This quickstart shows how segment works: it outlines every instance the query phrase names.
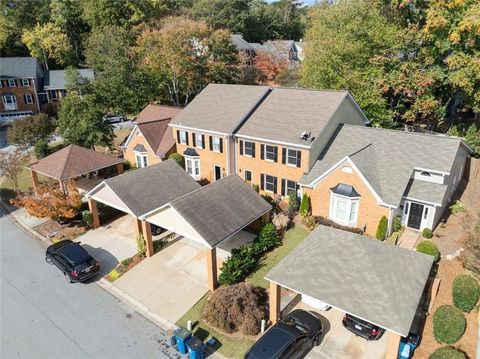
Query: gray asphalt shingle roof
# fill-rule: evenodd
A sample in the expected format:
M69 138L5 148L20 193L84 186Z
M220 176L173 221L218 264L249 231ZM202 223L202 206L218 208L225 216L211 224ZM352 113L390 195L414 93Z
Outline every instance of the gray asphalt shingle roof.
M429 182L418 180L410 179L406 188L404 195L406 197L423 201L435 203L441 205L447 189L447 185Z
M219 84L209 84L184 110L172 119L171 125L175 125L188 127L228 134L234 131L238 125L244 118L263 97L270 88L266 86L233 85Z
M175 199L200 187L200 186L184 169L173 160L168 160L160 163L136 170L108 179L104 181L137 217L149 212L166 204Z
M170 204L198 233L201 237L205 239L210 246L214 247L225 239L237 232L270 210L271 210L271 205L249 186L236 174L232 174L186 195L171 201Z
M0 57L0 78L33 78L42 77L43 73L41 66L37 59L33 57Z
M408 334L433 263L433 257L349 232L322 226L321 225L268 273L265 278L290 289L317 299L346 312L404 336Z
M300 183L306 185L310 184L343 158L348 155L376 192L385 203L396 206L400 203L413 172L414 168L421 168L448 173L450 172L461 143L461 139L443 136L422 134L393 130L380 129L351 125L340 125L327 146L309 172L302 177ZM440 197L441 188L437 187L435 196Z
M286 143L311 146L312 142L303 140L300 138L303 131L311 132L311 137L318 137L334 114L348 95L347 91L296 89L290 88L274 88L267 97L237 132L239 136L244 135L258 138L278 141Z
M45 72L44 85L45 90L55 89L66 89L66 81L65 77L66 73L66 70L50 70ZM77 71L81 77L90 81L94 79L94 73L92 69L78 69Z

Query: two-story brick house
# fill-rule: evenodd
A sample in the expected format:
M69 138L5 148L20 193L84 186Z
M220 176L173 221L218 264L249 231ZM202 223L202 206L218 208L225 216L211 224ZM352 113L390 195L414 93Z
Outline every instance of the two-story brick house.
M43 87L43 79L44 73L40 64L36 58L30 57L9 57L5 58L0 58L0 118L18 118L28 116L40 112L40 105L39 94Z

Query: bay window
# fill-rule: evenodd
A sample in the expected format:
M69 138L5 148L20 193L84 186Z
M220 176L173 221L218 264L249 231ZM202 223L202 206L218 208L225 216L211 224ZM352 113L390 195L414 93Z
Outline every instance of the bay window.
M188 174L192 176L195 179L200 179L200 158L196 157L185 157L186 170Z
M360 196L358 192L351 186L343 184L339 184L330 190L331 192L330 200L329 219L330 219L340 224L352 227L357 227L358 212Z

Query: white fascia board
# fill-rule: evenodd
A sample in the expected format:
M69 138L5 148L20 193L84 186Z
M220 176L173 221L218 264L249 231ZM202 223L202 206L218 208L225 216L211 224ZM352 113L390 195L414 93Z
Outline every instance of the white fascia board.
M228 137L228 135L229 134L220 132L202 129L185 126L184 126L180 124L172 124L170 123L167 125L175 129L191 131L209 134L226 137Z
M106 185L105 181L103 181L97 185L89 191L83 195L85 196L83 197L90 198L91 198L92 195L102 187Z
M445 176L449 176L450 174L450 172L447 172L435 170L419 167L414 167L414 170L429 172L436 174L439 174Z
M413 197L404 196L403 199L411 201L423 203L429 205L436 207L441 207L441 205L442 204L433 202L417 199Z

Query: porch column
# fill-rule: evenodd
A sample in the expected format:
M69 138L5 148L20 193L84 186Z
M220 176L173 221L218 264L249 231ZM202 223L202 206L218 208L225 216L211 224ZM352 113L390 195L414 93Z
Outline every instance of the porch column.
M58 180L60 188L64 194L66 194L66 190L64 181L60 180Z
M142 221L135 217L135 227L137 235L140 234L142 234Z
M142 233L145 241L146 247L146 256L149 257L153 256L154 254L152 237L151 228L151 226L149 222L143 220L141 221Z
M270 282L269 299L269 310L270 320L272 324L276 324L280 316L281 293L281 286L273 282Z
M208 285L209 289L213 292L218 286L217 271L217 267L216 248L212 248L207 250L207 265L208 281Z
M37 193L39 185L38 176L37 172L33 170L30 170L30 173L32 181L33 189L35 193Z
M386 359L397 359L398 357L398 351L400 343L401 338L398 334L391 332L387 332L389 335L387 346L387 352L385 358Z
M98 228L100 224L100 221L98 213L96 201L94 199L90 198L88 198L88 206L91 213L92 214L93 224L92 223L93 228Z
M123 173L124 171L124 166L123 162L118 164L117 165L117 174L119 175Z

